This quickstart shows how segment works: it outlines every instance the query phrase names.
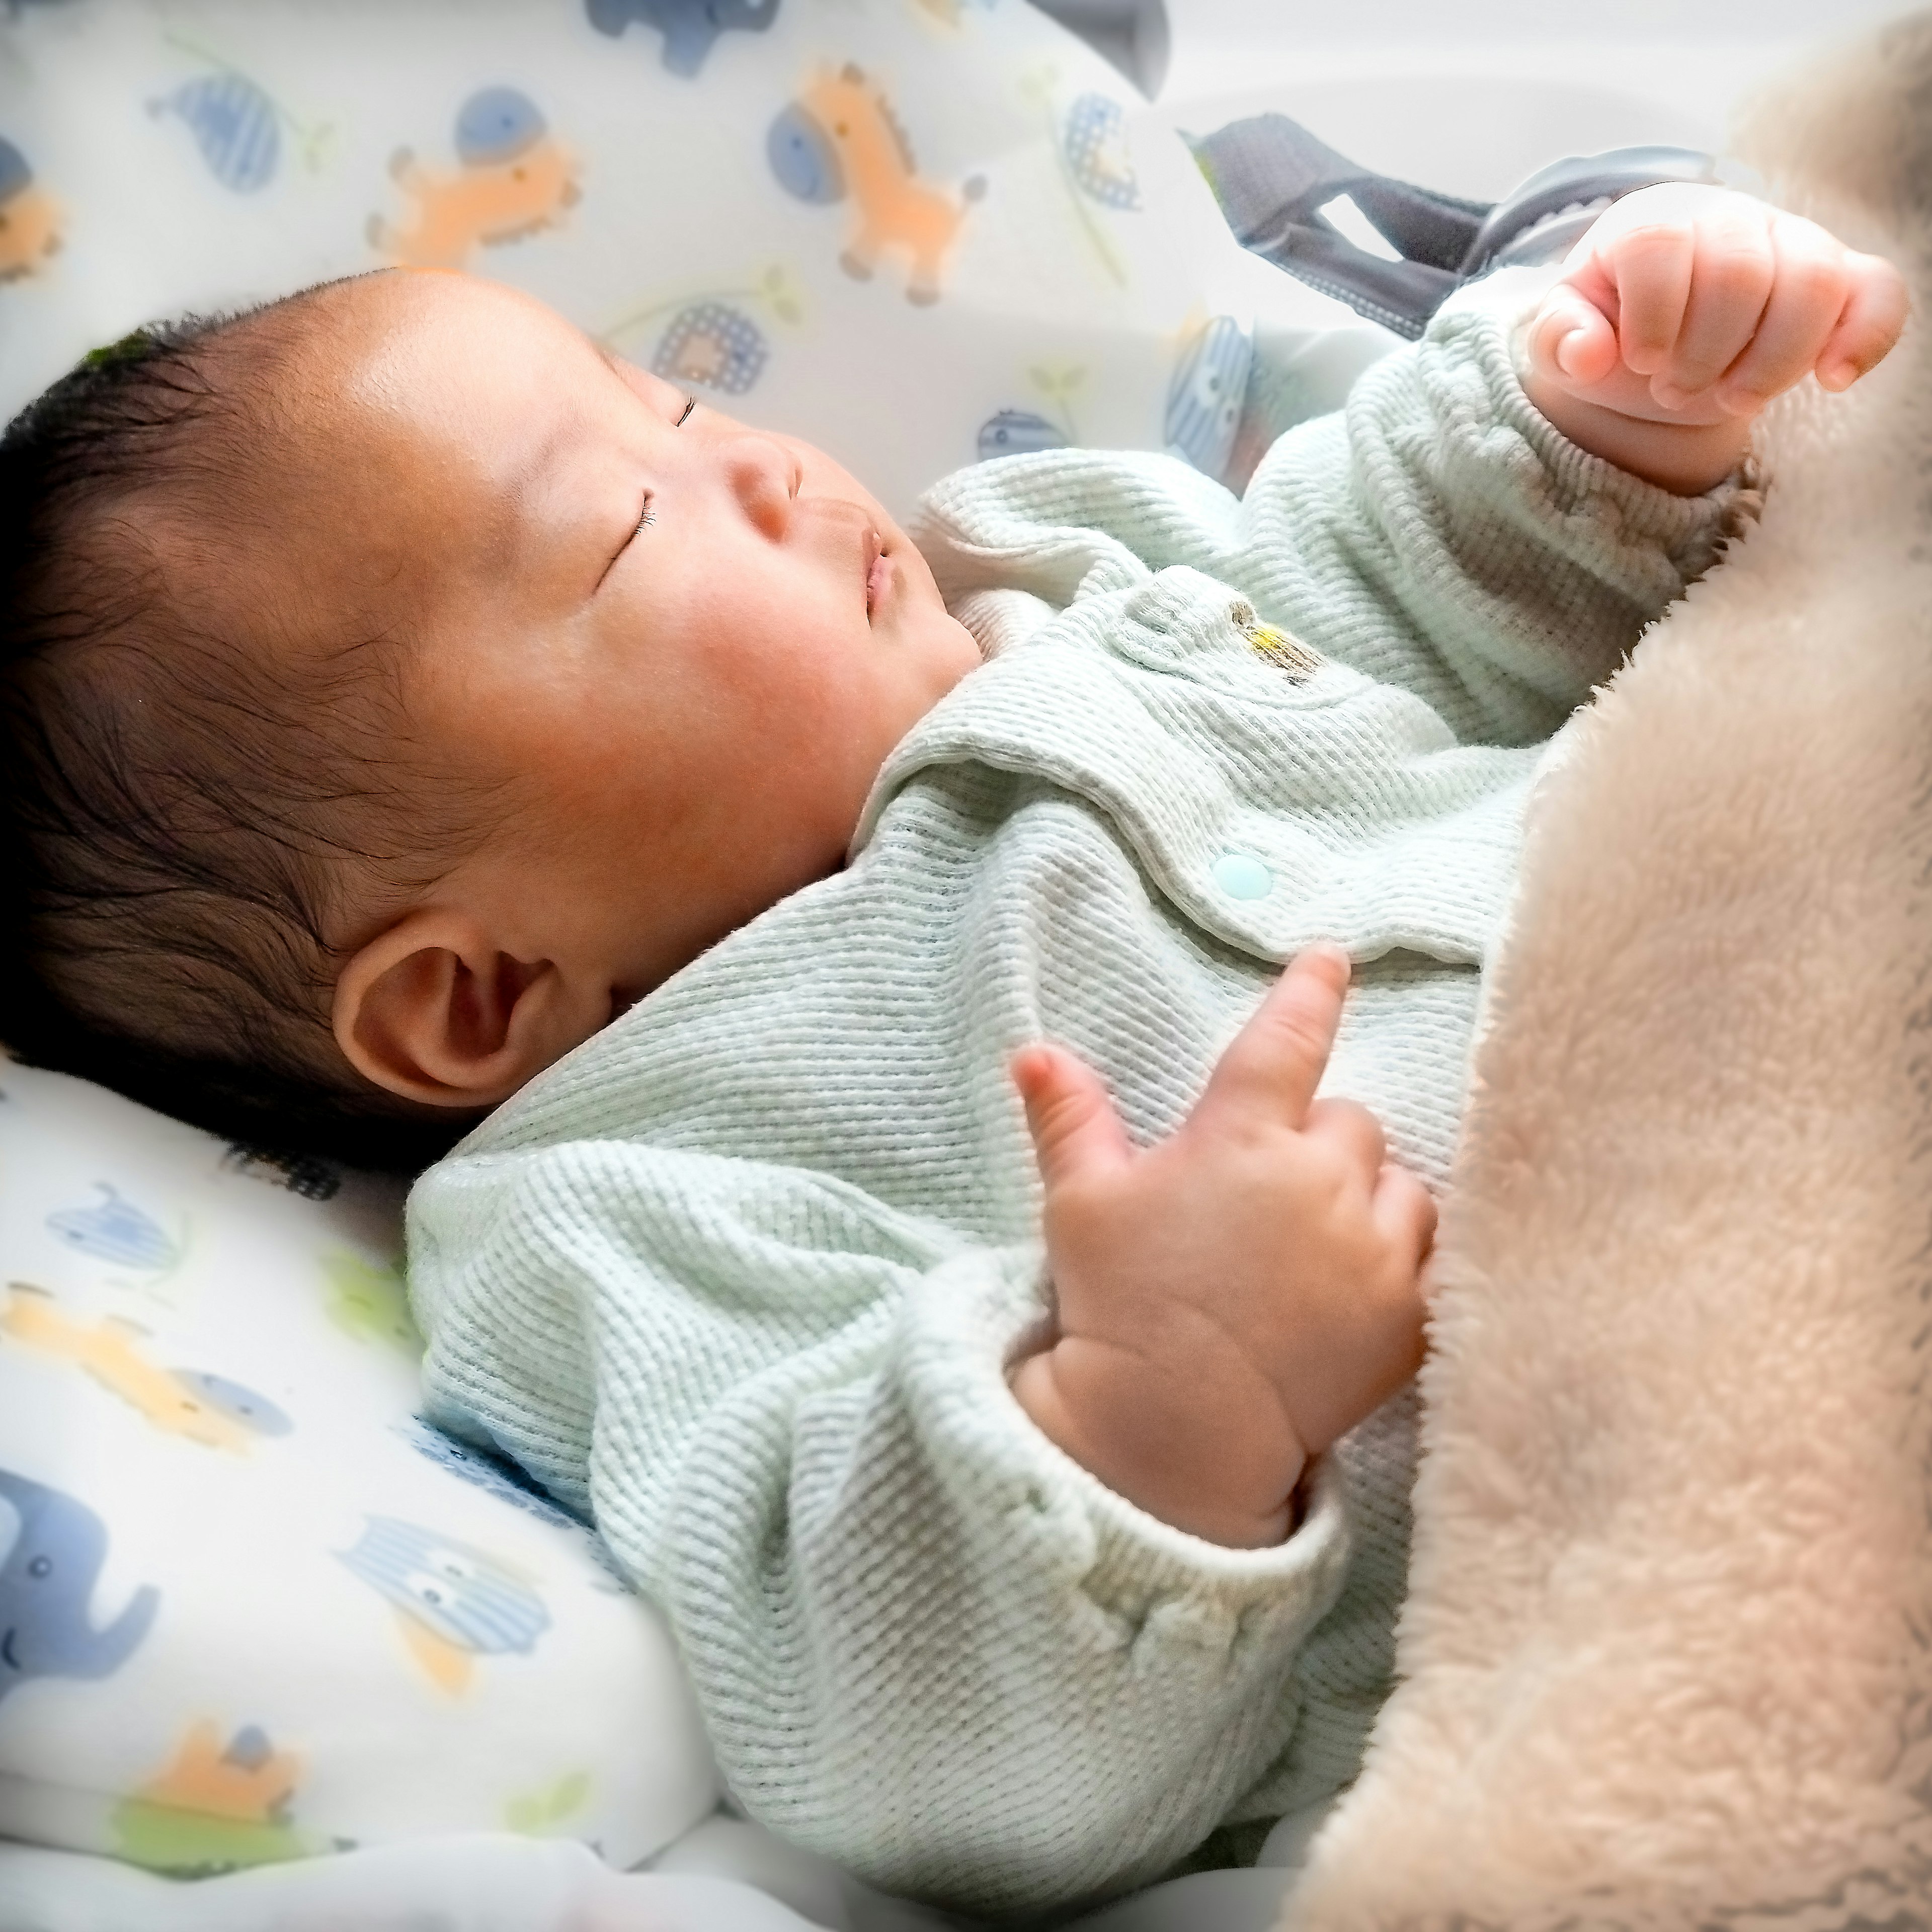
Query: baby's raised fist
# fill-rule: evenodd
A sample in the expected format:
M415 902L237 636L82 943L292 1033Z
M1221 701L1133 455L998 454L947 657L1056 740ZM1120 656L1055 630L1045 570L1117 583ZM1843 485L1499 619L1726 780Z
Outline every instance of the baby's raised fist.
M1528 329L1525 348L1537 383L1628 418L1688 425L1750 418L1774 397L1813 373L1826 389L1844 389L1881 360L1898 338L1909 307L1905 283L1889 262L1849 249L1818 225L1732 190L1673 182L1640 190L1617 201L1579 241Z

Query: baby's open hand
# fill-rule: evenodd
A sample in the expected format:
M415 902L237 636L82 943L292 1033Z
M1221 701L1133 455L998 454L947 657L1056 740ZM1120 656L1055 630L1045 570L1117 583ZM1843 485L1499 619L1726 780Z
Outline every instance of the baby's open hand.
M1221 1058L1197 1107L1174 1135L1144 1152L1131 1147L1100 1079L1073 1055L1048 1046L1025 1048L1012 1061L1046 1185L1045 1231L1058 1315L1052 1346L1021 1362L1012 1382L1018 1400L1050 1438L1109 1486L1156 1516L1214 1541L1248 1546L1279 1540L1292 1524L1291 1496L1306 1460L1366 1416L1414 1372L1422 1355L1424 1305L1418 1282L1436 1228L1435 1204L1417 1179L1385 1161L1382 1130L1354 1102L1312 1097L1334 1042L1348 975L1346 954L1324 946L1298 957Z
M1640 190L1616 202L1578 242L1527 331L1526 386L1539 409L1582 446L1671 488L1694 493L1722 479L1742 450L1749 421L1773 398L1813 372L1826 389L1843 390L1881 361L1898 338L1909 306L1905 282L1889 262L1847 248L1817 225L1733 190L1674 182Z

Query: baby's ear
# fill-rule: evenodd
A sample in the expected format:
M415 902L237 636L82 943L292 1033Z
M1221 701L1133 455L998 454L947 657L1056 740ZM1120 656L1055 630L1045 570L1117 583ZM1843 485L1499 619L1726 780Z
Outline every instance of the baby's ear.
M438 907L413 910L364 945L342 968L333 1002L332 1030L344 1054L364 1077L394 1094L434 1105L465 1108L495 1106L596 1030L605 1014L586 1005L554 961L522 962L496 945L478 920L457 908Z

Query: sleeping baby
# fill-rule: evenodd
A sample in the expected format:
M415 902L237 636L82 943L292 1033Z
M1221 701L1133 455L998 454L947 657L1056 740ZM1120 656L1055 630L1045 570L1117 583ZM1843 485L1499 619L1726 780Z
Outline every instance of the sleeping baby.
M1527 794L1555 734L1742 520L1753 417L1801 378L1841 390L1888 351L1906 307L1894 270L1741 194L1679 184L1616 202L1558 271L1510 270L1474 286L1359 381L1345 411L1283 435L1240 498L1168 458L1088 449L1021 456L942 481L911 537L824 453L733 421L600 349L540 304L482 280L395 270L326 286L230 321L148 330L92 358L17 420L0 448L8 1036L17 1049L247 1138L429 1166L410 1200L410 1278L434 1418L514 1458L595 1526L674 1628L732 1793L750 1815L880 1884L980 1912L1040 1909L1143 1882L1344 1787L1391 1680L1434 1208L1456 1135L1481 979L1509 901Z

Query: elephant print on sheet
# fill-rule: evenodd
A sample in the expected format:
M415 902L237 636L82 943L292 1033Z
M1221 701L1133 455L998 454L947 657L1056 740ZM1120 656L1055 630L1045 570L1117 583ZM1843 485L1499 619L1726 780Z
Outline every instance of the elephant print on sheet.
M910 146L883 92L849 62L837 73L823 72L775 119L766 135L767 160L780 184L801 201L828 206L851 200L855 221L839 261L847 273L860 280L870 278L883 253L903 255L910 262L906 294L914 304L929 304L938 299L946 265L969 206L986 193L984 177L974 176L956 194L919 176Z
M727 29L761 32L769 28L776 17L779 0L586 0L586 14L592 26L606 35L618 38L634 20L657 29L663 34L662 62L666 70L683 76L696 76L721 34Z
M398 1519L369 1515L361 1539L339 1559L389 1602L396 1612L401 1634L412 1654L434 1682L452 1695L468 1688L475 1655L530 1652L551 1620L542 1599L524 1578L499 1560L473 1547Z
M400 263L418 267L463 268L476 247L499 245L560 224L565 212L580 199L579 162L550 135L542 114L526 94L511 87L492 87L470 96L459 111L454 135L460 169L451 176L423 168L408 148L398 150L390 162L391 176L416 204L413 219L398 228L379 215L370 217L367 232L370 244Z
M98 1383L136 1408L159 1430L209 1447L244 1454L255 1438L287 1435L293 1426L287 1416L268 1398L219 1375L202 1370L160 1366L143 1353L144 1331L134 1324L110 1316L86 1328L66 1318L47 1292L26 1282L9 1283L8 1302L0 1316L0 1333L32 1349L79 1364Z
M116 1855L130 1862L178 1878L200 1878L318 1853L326 1847L294 1829L289 1814L302 1769L299 1757L274 1750L260 1726L245 1725L224 1742L220 1726L210 1719L192 1724L166 1768L116 1808L111 1820Z
M35 182L32 171L21 151L10 141L0 137L0 282L16 280L32 273L61 247L60 218L58 206Z
M93 1510L70 1496L0 1468L0 1498L18 1521L10 1544L0 1547L0 1702L28 1678L52 1676L92 1680L111 1676L145 1639L157 1612L160 1594L151 1586L142 1586L110 1624L96 1628L89 1608L110 1543L106 1528Z

